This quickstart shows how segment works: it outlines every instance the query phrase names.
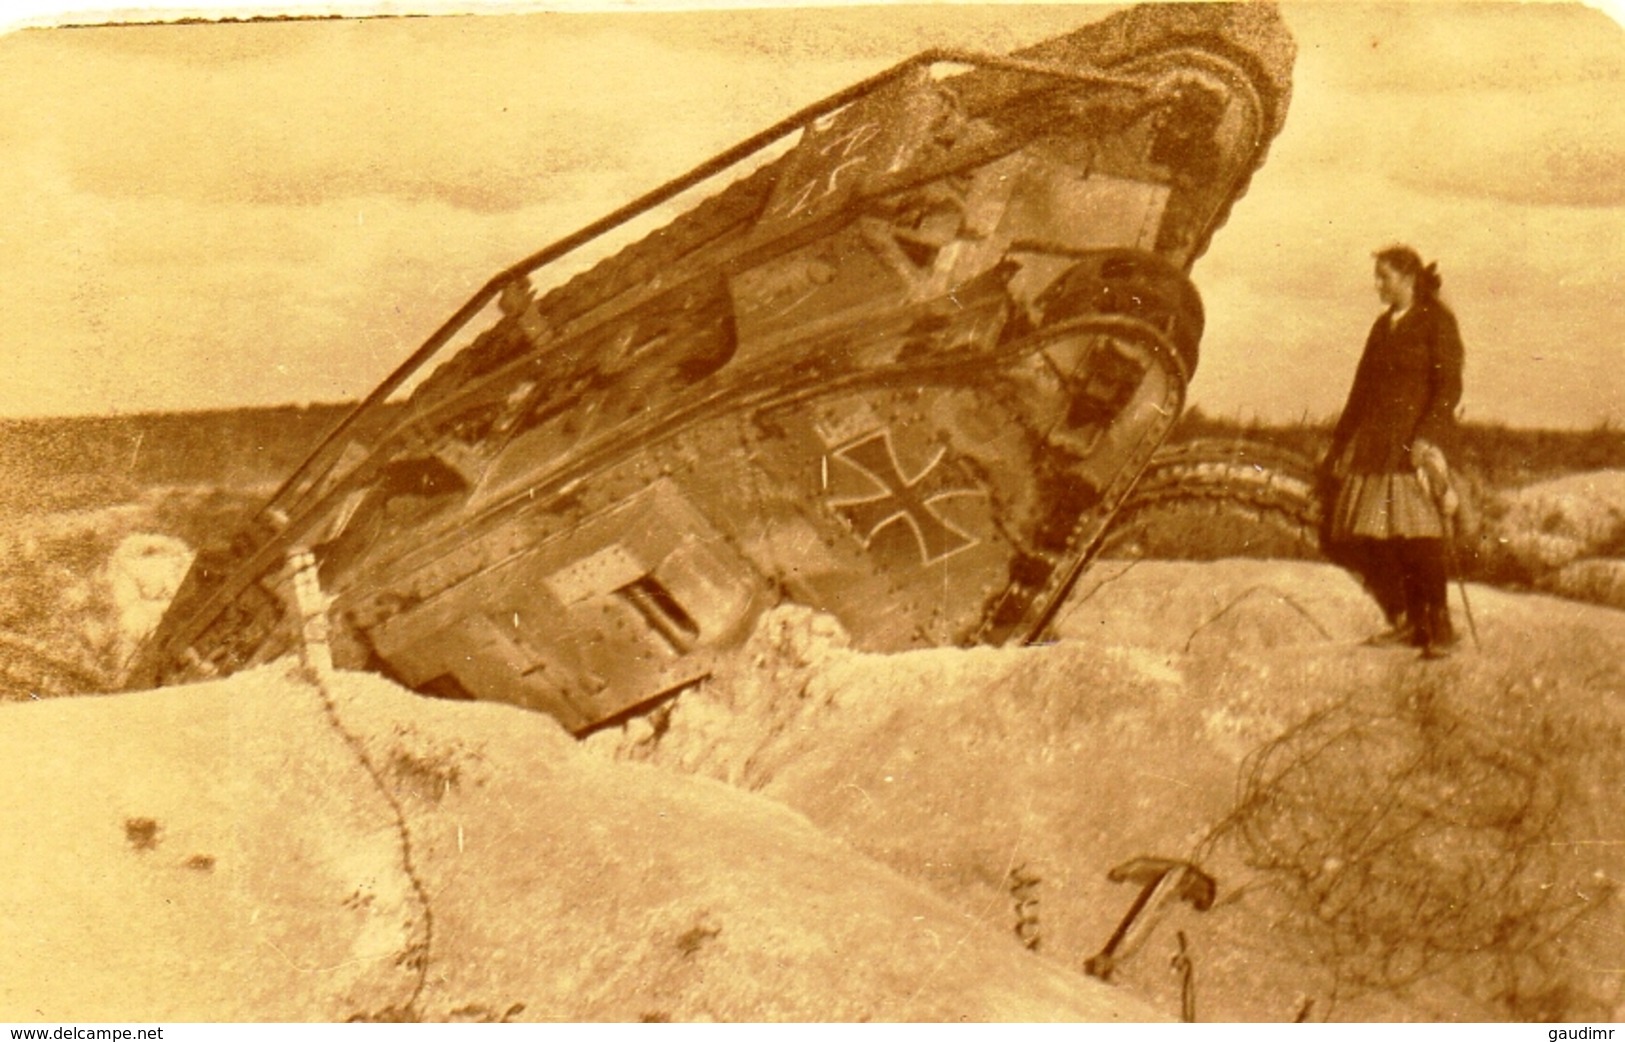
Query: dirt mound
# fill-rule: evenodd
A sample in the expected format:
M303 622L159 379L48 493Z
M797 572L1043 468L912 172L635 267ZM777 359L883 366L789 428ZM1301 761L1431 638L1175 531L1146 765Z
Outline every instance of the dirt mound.
M1600 471L1574 475L1529 486L1503 494L1506 504L1505 522L1509 530L1537 533L1570 543L1580 555L1594 555L1607 549L1625 547L1625 471Z
M94 636L98 643L110 644L115 667L122 670L140 643L157 628L192 564L193 549L179 539L155 533L139 532L125 537L113 550L99 577L106 603L112 614L110 634Z
M1421 662L1412 650L1362 647L1381 618L1342 572L1320 565L1233 561L1201 566L1148 562L1100 577L1061 620L1066 639L1050 647L872 656L850 651L828 621L792 610L772 616L742 660L649 721L589 740L590 750L723 779L796 808L829 833L945 895L964 913L1008 932L1059 965L1076 969L1105 945L1139 888L1107 878L1111 869L1140 856L1195 860L1218 881L1219 902L1205 914L1180 904L1114 980L1175 1017L1189 991L1202 1020L1617 1018L1615 980L1588 967L1619 966L1625 943L1607 928L1625 863L1608 839L1625 762L1619 690L1625 687L1625 615L1611 610L1473 587L1472 610L1484 646L1442 663Z
M1221 650L1254 651L1355 642L1382 627L1383 616L1348 573L1321 565L1295 566L1231 558L1196 567L1187 563L1149 560L1103 561L1086 574L1059 615L1054 628L1061 637L1104 646L1134 646L1180 653Z
M1496 505L1496 518L1484 535L1494 543L1493 552L1512 558L1525 581L1536 588L1570 598L1625 608L1625 471L1600 471L1574 475L1502 493Z
M550 720L507 707L428 701L368 675L341 674L324 690L279 667L214 683L124 696L72 698L1 706L0 746L15 797L0 808L0 831L11 838L0 897L0 1019L15 1020L931 1020L1147 1019L1150 1008L1030 953L926 890L832 841L792 810L710 781L589 757Z
M192 548L221 539L249 514L261 495L255 490L206 487L154 487L118 505L0 517L0 700L111 690L116 687L122 669L133 649L157 624L190 564Z

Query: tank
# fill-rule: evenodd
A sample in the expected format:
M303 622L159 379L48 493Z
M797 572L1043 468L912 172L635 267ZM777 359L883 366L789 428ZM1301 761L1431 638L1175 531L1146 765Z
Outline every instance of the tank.
M1273 6L1179 4L1133 8L1009 56L929 51L807 108L583 230L498 273L342 422L229 545L203 550L165 619L135 658L124 685L141 688L213 676L273 660L299 647L312 591L337 666L379 671L425 694L508 702L548 713L577 735L625 719L701 680L772 605L795 601L835 616L862 650L1029 642L1041 637L1180 413L1197 363L1204 310L1188 274L1260 165L1286 114L1294 47ZM670 222L567 279L556 274L582 251L674 209Z

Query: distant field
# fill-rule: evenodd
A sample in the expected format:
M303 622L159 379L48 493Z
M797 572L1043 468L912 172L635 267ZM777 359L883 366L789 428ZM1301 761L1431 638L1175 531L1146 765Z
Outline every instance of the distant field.
M53 419L0 420L0 486L7 492L0 504L0 517L100 508L137 500L148 488L185 486L235 491L274 486L287 476L351 407L348 403L203 412Z
M1625 469L1625 426L1603 425L1581 430L1537 430L1517 429L1495 424L1463 424L1451 463L1487 487L1510 489L1584 472ZM1207 438L1250 438L1318 459L1329 443L1332 421L1274 426L1206 416L1198 410L1190 410L1177 424L1170 440L1176 442Z
M56 419L0 420L0 486L7 492L0 504L0 518L67 510L94 509L133 501L154 487L185 486L235 491L272 487L285 478L350 408L346 403L202 412ZM1607 426L1575 431L1540 431L1471 424L1464 427L1455 463L1484 486L1507 489L1582 472L1625 469L1625 429ZM1330 423L1271 426L1210 417L1192 409L1177 426L1171 440L1252 438L1317 459L1329 438Z

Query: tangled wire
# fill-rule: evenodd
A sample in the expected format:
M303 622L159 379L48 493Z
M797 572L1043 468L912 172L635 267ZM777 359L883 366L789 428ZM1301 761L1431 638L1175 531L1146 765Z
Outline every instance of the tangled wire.
M1598 901L1581 892L1560 862L1565 775L1535 735L1499 734L1442 706L1440 698L1422 697L1389 709L1345 703L1314 714L1254 754L1244 768L1242 799L1219 831L1237 840L1245 860L1289 895L1289 915L1341 982L1359 989L1398 989L1435 973L1460 968L1495 1000L1511 1006L1546 965L1549 945Z

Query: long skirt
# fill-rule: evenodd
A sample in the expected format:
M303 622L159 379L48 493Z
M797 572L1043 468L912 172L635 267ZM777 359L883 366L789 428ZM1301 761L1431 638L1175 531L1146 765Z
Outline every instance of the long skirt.
M1356 474L1346 479L1339 490L1332 508L1329 527L1329 538L1338 541L1357 539L1443 539L1445 532L1438 510L1413 472L1398 473Z
M1411 628L1413 642L1424 647L1454 639L1447 602L1446 533L1440 514L1414 473L1351 475L1338 490L1329 513L1325 547L1332 560L1356 573L1393 625L1406 624Z

